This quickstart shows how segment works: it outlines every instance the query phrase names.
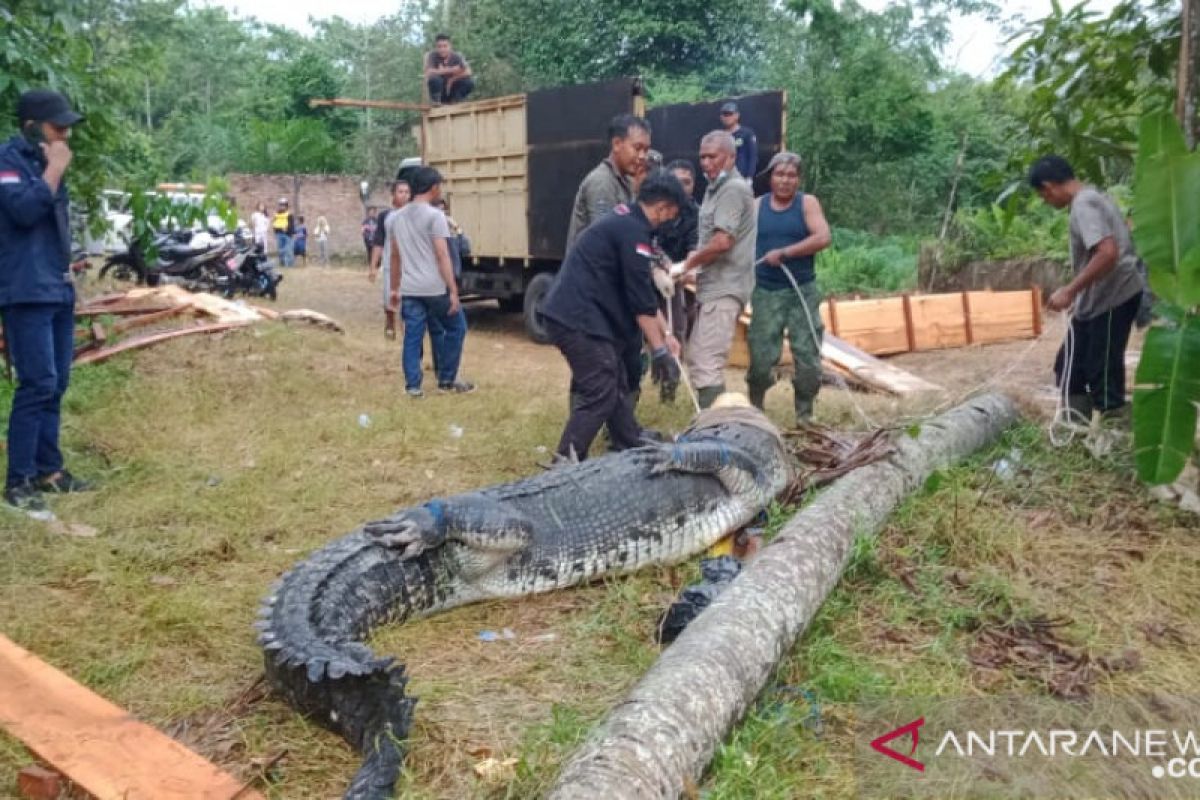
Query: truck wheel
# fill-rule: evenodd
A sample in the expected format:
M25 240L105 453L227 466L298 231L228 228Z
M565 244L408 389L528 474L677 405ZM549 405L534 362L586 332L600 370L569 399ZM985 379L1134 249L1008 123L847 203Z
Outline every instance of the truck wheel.
M538 313L554 280L554 274L546 272L536 274L528 284L524 295L523 312L525 325L527 332L534 341L543 344L549 343L550 338Z
M521 294L517 294L502 298L498 298L499 309L504 312L509 313L518 313L523 312L524 306L525 295Z

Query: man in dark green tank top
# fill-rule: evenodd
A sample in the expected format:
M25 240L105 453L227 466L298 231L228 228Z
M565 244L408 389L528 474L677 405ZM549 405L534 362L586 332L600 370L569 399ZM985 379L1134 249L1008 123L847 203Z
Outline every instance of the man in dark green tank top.
M783 337L786 330L794 362L794 404L797 421L804 421L812 417L814 401L820 387L821 369L820 347L823 330L819 309L821 297L815 281L814 254L830 245L831 234L819 202L814 196L800 192L801 160L796 154L784 151L774 156L769 164L771 193L758 198L756 253L756 285L752 295L752 319L748 334L750 364L746 379L752 403L759 408L763 407L766 392L774 381L773 370L781 355Z

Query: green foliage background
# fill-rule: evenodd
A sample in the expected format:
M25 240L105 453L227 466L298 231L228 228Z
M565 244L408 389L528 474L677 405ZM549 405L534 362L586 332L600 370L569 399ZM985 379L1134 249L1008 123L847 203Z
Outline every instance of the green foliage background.
M968 257L1060 253L1060 228L1015 193L1002 219L988 207L1020 179L1032 156L1052 149L1065 153L1090 180L1106 184L1129 180L1137 115L1169 104L1179 33L1177 13L1169 0L1124 0L1108 15L1058 6L1043 20L1025 21L1006 73L997 81L958 74L942 66L953 14L998 18L1003 8L983 0L896 0L878 12L850 0L665 0L652 4L607 0L403 0L392 12L366 25L333 18L311 21L309 35L184 0L9 0L0 11L0 107L11 109L20 90L45 84L65 91L89 118L77 131L73 194L86 204L99 190L164 180L204 181L232 172L344 172L377 181L391 177L400 158L415 153L414 112L309 107L309 99L334 96L407 101L421 99L420 60L437 32L447 30L474 66L480 97L635 73L645 78L651 104L707 99L768 89L788 91L788 145L805 159L805 189L818 195L835 226L880 235L910 237L905 258L915 251L916 238L946 234L950 245ZM857 260L839 247L839 265ZM13 122L0 115L0 134Z

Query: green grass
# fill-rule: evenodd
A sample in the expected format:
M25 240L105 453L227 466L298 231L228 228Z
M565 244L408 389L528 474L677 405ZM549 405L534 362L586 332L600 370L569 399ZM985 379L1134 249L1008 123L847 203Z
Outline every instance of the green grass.
M473 395L411 401L401 396L397 347L382 340L376 288L355 271L307 269L289 273L280 306L315 306L347 324L347 336L274 325L212 339L186 339L74 374L64 437L73 468L103 483L98 493L53 499L59 516L98 527L99 538L76 540L19 518L0 517L0 616L5 634L138 716L163 727L212 719L262 673L252 626L258 604L274 579L308 552L362 522L414 502L531 473L556 441L566 411L566 371L555 351L528 343L514 318L487 311L473 313L464 373L482 387ZM870 697L1043 691L1035 683L1011 674L983 675L966 660L977 629L989 621L1068 612L1070 640L1098 656L1133 645L1143 648L1144 670L1105 679L1106 692L1152 687L1187 695L1196 662L1184 647L1146 645L1137 626L1150 620L1171 624L1195 641L1200 568L1185 520L1147 501L1122 460L1097 464L1079 449L1054 450L1036 427L1024 427L966 465L945 471L899 509L879 537L859 537L846 575L748 715L719 751L699 790L711 798L852 797L848 729L854 703ZM542 795L578 742L658 657L652 636L660 614L696 571L690 564L540 597L474 605L378 632L372 644L407 664L419 703L400 798L530 798ZM252 761L288 751L263 791L275 799L339 795L360 760L343 742L269 698L238 712L197 750L248 778ZM678 430L690 415L683 401L669 409L644 396L640 410L647 425ZM30 760L20 743L0 735L0 797L11 789L7 777ZM823 392L817 412L825 422L855 422L841 392ZM487 781L473 772L484 756L518 759L509 776ZM1021 469L1010 483L994 477L989 464L1016 447ZM911 412L888 399L858 398L879 419ZM786 390L769 394L768 409L781 422L789 417ZM480 642L481 629L515 631L512 641ZM785 524L789 509L769 513L768 537Z

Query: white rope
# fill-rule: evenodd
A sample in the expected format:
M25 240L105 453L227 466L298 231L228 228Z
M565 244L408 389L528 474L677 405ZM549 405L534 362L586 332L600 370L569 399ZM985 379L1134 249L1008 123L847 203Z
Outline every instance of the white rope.
M1067 402L1075 352L1075 340L1072 311L1060 315L1064 329L1062 346L1064 365L1053 417L1046 427L1048 438L1053 445L1060 448L1068 445L1079 435L1093 437L1097 432L1095 425L1084 425L1075 420ZM1032 350L1040 344L1050 331L1046 329L1031 341L1027 347L1012 360L1008 367L946 401L924 414L917 417L903 418L898 425L926 420L959 403L978 392L1000 382L1025 362ZM813 318L797 282L788 269L781 265L780 269L791 284L804 310L814 342L820 343ZM866 424L872 428L886 428L872 419L855 399L852 390L841 375L831 373L841 389L846 390L854 409ZM755 262L755 267L764 261L765 257Z
M822 357L820 353L822 339L817 332L814 319L797 281L788 269L782 263L779 268L791 284L805 313L812 339L817 348L818 366ZM883 427L872 418L858 402L852 389L841 375L831 372L837 385L845 391L854 410L868 428L873 430ZM765 256L754 263L756 267L765 261Z
M694 389L690 381L686 368L680 359L672 354L672 358L678 367L680 372L680 378L690 397L693 403L696 415L702 411L697 393ZM666 304L666 326L665 335L673 335L673 317L672 298L668 297ZM682 291L681 287L676 291Z

